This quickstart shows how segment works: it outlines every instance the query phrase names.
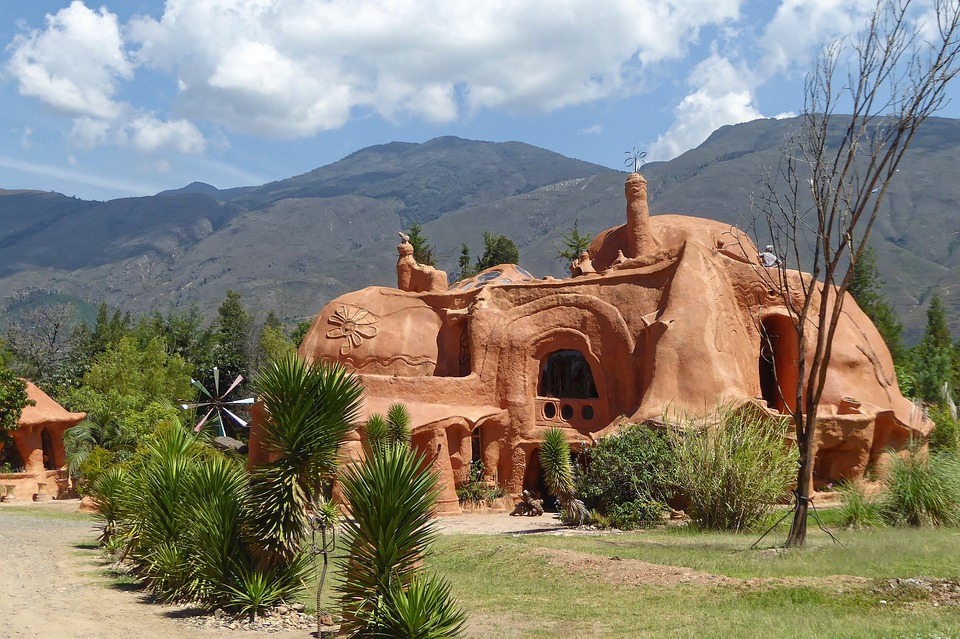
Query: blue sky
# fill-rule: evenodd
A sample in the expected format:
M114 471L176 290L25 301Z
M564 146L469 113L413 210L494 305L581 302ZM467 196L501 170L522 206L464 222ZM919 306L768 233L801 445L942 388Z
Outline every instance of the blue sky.
M259 184L296 175L335 161L358 149L395 140L421 142L442 135L497 141L518 140L595 163L622 169L625 152L636 146L648 152L648 159L669 159L701 143L717 127L758 118L790 115L803 109L803 79L822 43L858 30L873 0L477 0L470 2L434 0L105 0L103 4L46 0L4 0L0 5L0 107L0 188L52 190L91 200L151 194L200 180L221 188ZM952 104L941 115L958 117L960 105Z

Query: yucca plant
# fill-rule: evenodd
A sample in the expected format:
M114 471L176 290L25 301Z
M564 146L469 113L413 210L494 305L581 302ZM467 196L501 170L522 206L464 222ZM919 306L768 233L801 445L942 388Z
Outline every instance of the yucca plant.
M368 456L380 454L388 447L397 445L409 447L412 433L409 425L411 419L406 406L401 403L395 403L390 406L386 417L377 413L369 417L363 428L363 444L365 452Z
M576 525L581 525L589 520L589 513L583 502L575 497L575 480L573 464L570 457L570 449L562 430L555 428L551 428L545 431L540 449L540 463L544 481L551 495L559 500L562 510L562 517L565 523Z
M422 574L422 562L437 532L432 517L439 494L438 476L430 469L426 456L401 444L386 445L380 453L346 469L342 481L343 494L350 505L352 518L345 520L345 542L350 554L342 566L343 577L337 588L342 598L344 621L340 630L352 637L385 636L399 637L456 636L462 623L462 615L450 601L448 588L441 582L431 586L417 585L414 593L409 591L416 579L433 580ZM422 634L438 622L448 634ZM408 626L405 634L389 634L395 623Z
M103 528L98 540L101 545L107 546L111 544L123 521L129 514L129 510L125 502L127 484L130 479L122 466L111 466L91 485L91 493L97 510L95 518L103 523Z
M259 612L275 605L297 591L301 586L301 579L308 568L305 556L301 555L282 568L273 568L265 570L260 568L247 566L242 567L236 578L227 588L228 592L227 607L239 613L255 618Z
M189 558L189 591L193 599L227 605L230 598L229 586L238 580L243 567L251 563L249 552L241 541L241 523L249 498L248 474L239 462L218 453L210 453L192 472L184 492L184 516L188 522L182 541Z
M141 551L138 556L138 562L143 576L150 590L161 600L180 600L188 598L190 594L190 572L188 556L183 547L172 541L165 541L151 547L145 551Z
M364 424L363 431L362 444L367 457L381 454L387 445L389 438L389 427L384 416L378 413L373 413Z
M340 447L357 420L362 397L362 387L358 379L341 366L322 363L308 364L295 355L273 362L257 376L256 387L267 417L262 424L263 444L267 450L278 455L278 460L254 468L251 498L256 507L250 512L247 538L253 547L261 568L290 563L300 551L308 530L306 515L308 505L321 495L337 470Z
M364 636L373 639L445 639L458 636L462 633L466 619L464 611L456 605L450 594L450 584L444 580L428 578L421 573L416 573L405 588L395 587L390 591L380 607L377 626L367 631Z
M130 540L124 554L129 556L139 568L149 587L160 597L166 599L181 599L189 594L189 573L182 541L188 522L184 513L186 489L197 460L203 451L202 447L187 429L175 420L167 420L158 425L156 433L130 463L131 480L127 488L128 518Z
M410 426L411 418L408 410L404 404L400 403L394 403L388 409L387 417L388 433L388 443L399 445L409 446L411 441L411 431Z
M895 456L885 482L887 490L881 505L882 518L892 525L923 526L960 526L960 461L954 455L930 454L926 460L920 451L911 450L903 457Z
M158 425L156 434L144 448L139 459L132 464L134 476L130 491L130 517L136 532L136 542L133 548L134 555L146 555L155 547L168 543L178 542L184 529L184 519L182 511L184 491L194 462L202 451L202 447L187 429L178 422L171 420Z

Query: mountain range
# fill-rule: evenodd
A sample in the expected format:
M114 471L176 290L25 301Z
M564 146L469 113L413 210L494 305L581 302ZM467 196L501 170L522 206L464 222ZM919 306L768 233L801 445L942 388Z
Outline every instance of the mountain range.
M505 234L519 245L522 265L536 275L563 276L565 265L555 259L557 243L576 221L580 231L594 233L624 222L623 173L518 142L494 143L446 137L419 144L396 142L367 148L304 174L268 184L221 190L201 182L148 197L89 202L49 192L0 190L0 315L12 316L25 306L53 301L70 301L87 312L98 302L139 312L194 306L210 315L230 288L241 293L248 308L260 316L271 310L288 321L310 317L337 294L370 285L395 285L397 231L418 223L435 248L439 266L453 275L463 242L469 243L475 259L485 231ZM871 236L885 290L905 326L907 341L916 341L925 321L925 309L933 292L940 292L955 336L960 334L960 181L955 180L960 159L960 120L930 119L923 125L891 186ZM679 213L718 220L750 230L756 225L751 195L759 193L763 175L777 167L786 133L799 127L799 120L760 120L719 129L701 145L671 161L644 165L652 214Z

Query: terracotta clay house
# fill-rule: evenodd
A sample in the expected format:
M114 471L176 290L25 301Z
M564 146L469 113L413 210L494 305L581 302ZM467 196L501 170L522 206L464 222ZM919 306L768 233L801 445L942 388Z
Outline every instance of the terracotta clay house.
M22 472L0 474L0 484L12 489L15 500L27 500L62 496L68 489L66 474L66 456L63 440L64 432L84 420L87 414L68 412L34 384L27 382L27 397L36 404L23 408L18 429L10 433L16 448L16 455L22 463ZM3 497L8 500L8 492Z
M364 414L385 413L391 402L404 402L412 415L415 446L440 453L434 461L445 483L440 510L458 511L455 484L466 480L470 462L481 459L488 477L514 494L540 486L538 446L547 427L561 427L571 442L587 444L614 431L622 415L633 421L661 418L667 412L703 413L719 403L753 403L780 413L797 377L798 343L788 311L763 274L755 245L738 230L711 220L675 215L648 216L645 179L634 173L626 180L626 223L598 235L565 280L538 279L515 265L502 265L448 286L446 273L414 261L412 245L405 241L398 246L398 288L371 287L341 296L320 311L298 352L304 359L344 363L359 374L366 389ZM845 301L821 406L815 484L857 477L889 447L901 448L911 435L925 437L932 425L899 392L890 354L874 326L851 298ZM251 463L263 459L255 421L251 438ZM347 452L361 455L358 433Z

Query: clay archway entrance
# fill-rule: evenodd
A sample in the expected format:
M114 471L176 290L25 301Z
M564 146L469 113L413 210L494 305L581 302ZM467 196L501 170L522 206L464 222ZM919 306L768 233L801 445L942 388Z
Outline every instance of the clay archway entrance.
M540 449L538 448L531 452L524 477L523 485L523 489L532 492L537 497L543 500L543 507L546 512L557 512L558 510L556 499L551 497L543 476L540 460Z
M52 439L48 429L44 428L41 433L41 440L44 468L47 470L52 470L56 469L56 465L54 455L54 451Z
M760 351L758 360L761 395L769 407L785 414L794 408L796 396L796 387L798 378L799 354L798 338L792 320L785 315L771 315L762 320L761 325Z

